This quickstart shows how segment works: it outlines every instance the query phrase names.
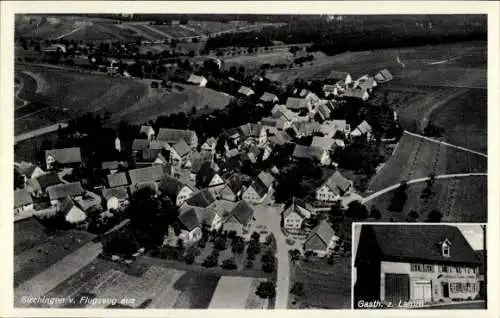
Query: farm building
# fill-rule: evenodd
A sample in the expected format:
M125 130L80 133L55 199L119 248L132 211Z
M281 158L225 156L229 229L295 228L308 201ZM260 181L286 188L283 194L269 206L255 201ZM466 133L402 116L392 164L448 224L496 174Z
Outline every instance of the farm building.
M375 75L375 80L376 80L381 83L387 82L392 80L393 79L393 75L386 69L384 69L380 71Z
M153 166L129 170L129 175L131 184L133 185L146 182L157 182L161 180L164 174L163 166L159 165L153 165Z
M241 138L248 144L252 144L256 143L259 145L264 145L267 139L267 134L265 128L258 124L248 123L238 127L238 130Z
M261 203L263 202L268 193L270 189L270 188L265 185L259 178L256 178L248 188L244 191L242 195L242 199L248 202L256 204Z
M332 70L329 74L328 78L335 80L345 80L349 74L348 73L334 70Z
M475 255L473 250L460 230L456 226L442 225L361 225L359 240L355 261L357 276L355 288L355 299L390 301L396 303L409 301L422 303L441 302L449 302L459 299L473 299L479 294L480 286L478 274L481 262Z
M181 163L186 164L190 161L192 149L189 146L182 138L179 142L173 145L170 151L170 158L173 162L177 162Z
M303 248L305 252L310 251L314 253L319 257L323 257L333 252L339 238L335 234L335 232L325 219L310 232L305 241Z
M116 173L118 169L120 166L120 162L116 161L105 161L101 163L101 169L105 171L109 171L111 173Z
M187 81L189 83L197 86L204 87L206 86L208 82L206 78L204 76L200 76L192 74L191 74Z
M102 194L103 197L106 201L106 206L107 210L118 210L124 207L128 204L129 196L128 192L126 187L119 187L115 188L107 188L103 189Z
M315 147L320 148L324 150L330 151L335 149L336 145L335 140L331 138L325 137L314 136L311 145L311 147Z
M198 138L195 132L191 130L185 130L166 128L160 128L158 133L157 140L167 142L172 145L184 140L190 148L195 148L198 146Z
M24 178L25 182L26 182L30 179L39 177L45 173L41 168L34 164L23 161L19 163L14 163L15 170L17 170Z
M56 172L50 172L41 175L35 178L28 180L26 184L26 190L30 192L33 196L37 197L43 194L47 187L58 184L61 184L62 182L59 176Z
M352 88L350 87L345 90L344 95L346 97L355 98L360 99L364 101L368 100L370 96L367 90L366 89L358 88Z
M137 152L135 153L141 152L149 147L149 140L147 139L135 139L132 144L132 151Z
M205 151L213 154L214 152L215 154L215 148L217 139L213 137L210 137L203 143L201 147L201 151Z
M338 200L342 196L352 190L353 185L353 181L347 179L343 176L337 170L333 175L328 178L320 187L316 189L316 200L321 201L330 202L334 202Z
M196 186L199 188L208 188L211 192L215 194L220 192L224 186L224 181L221 177L212 167L212 163L210 161L206 161L201 165L200 169L196 175Z
M69 197L75 199L81 200L84 193L84 189L82 187L80 182L74 182L70 183L67 183L50 186L46 189L51 203L52 205L56 205L58 201L64 198Z
M116 173L107 175L107 179L108 185L110 188L125 186L129 184L129 182L127 178L127 174L124 172L118 172L120 173Z
M254 210L246 201L242 200L237 203L231 211L225 218L223 221L224 225L224 230L229 231L235 231L238 236L243 236L247 234L250 227L252 223L254 214Z
M46 150L45 153L46 165L48 170L53 169L56 162L59 167L73 167L81 165L82 162L80 148L78 147L74 147L70 148L56 149Z

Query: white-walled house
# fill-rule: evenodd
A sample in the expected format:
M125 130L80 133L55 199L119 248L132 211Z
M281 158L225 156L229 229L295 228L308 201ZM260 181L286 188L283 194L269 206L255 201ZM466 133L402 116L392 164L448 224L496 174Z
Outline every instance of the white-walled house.
M328 178L320 187L316 189L316 200L320 201L329 202L334 202L340 199L340 197L352 190L353 185L352 181L347 179L343 176L337 171L333 175Z
M25 190L15 190L14 193L14 214L18 214L25 211L33 210L34 206L33 205L33 200L30 194L30 193Z
M119 187L115 188L111 188L103 189L102 194L103 197L106 201L106 206L107 210L120 210L124 208L128 205L129 201L129 195L126 187Z
M299 200L295 198L292 198L292 202L289 207L284 210L282 215L283 219L283 228L288 232L293 234L300 233L303 225L304 220L311 217L311 211L305 208L303 204Z
M177 206L181 206L184 202L186 200L192 196L195 192L195 189L183 183L179 180L168 175L164 175L162 180L160 182L159 189L161 193L168 196L175 202Z

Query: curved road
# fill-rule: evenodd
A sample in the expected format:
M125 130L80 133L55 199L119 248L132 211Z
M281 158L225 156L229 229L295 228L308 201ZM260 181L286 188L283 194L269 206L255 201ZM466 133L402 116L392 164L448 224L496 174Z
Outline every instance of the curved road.
M400 186L400 183L393 185L378 191L366 197L362 200L362 203L365 204L373 199L377 198L377 197L393 190L394 190ZM443 179L458 178L474 176L487 176L487 173L464 173L462 174L452 174L438 175L434 178L437 179ZM411 180L408 181L407 184L412 184L422 182L424 182L430 179L430 177L422 177L424 178L419 178Z

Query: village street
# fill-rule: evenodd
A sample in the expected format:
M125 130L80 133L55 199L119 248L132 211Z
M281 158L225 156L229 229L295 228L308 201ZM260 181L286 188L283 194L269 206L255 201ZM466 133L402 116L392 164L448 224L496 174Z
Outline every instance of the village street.
M277 249L276 253L277 261L276 299L275 306L276 309L287 309L288 297L290 286L289 280L290 274L290 267L288 253L289 248L286 242L286 238L281 229L280 223L281 217L282 206L273 204L273 199L269 199L273 195L269 195L263 203L255 206L257 222L260 224L266 224L267 231L274 234L276 239ZM261 223L263 219L265 223Z

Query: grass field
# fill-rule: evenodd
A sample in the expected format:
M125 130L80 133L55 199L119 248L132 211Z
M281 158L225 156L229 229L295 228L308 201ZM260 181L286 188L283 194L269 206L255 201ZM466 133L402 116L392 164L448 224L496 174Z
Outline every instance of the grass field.
M370 191L374 192L396 184L402 181L426 177L432 172L438 174L457 174L471 172L487 172L487 160L479 155L452 148L420 138L406 134L404 134L400 140L393 156L389 159L385 165L371 180L368 187Z
M428 213L434 209L440 210L443 214L442 222L487 222L487 177L473 176L463 178L440 180L436 180L435 184L433 188L434 196L428 200L424 200L420 196L426 185L425 182L409 185L407 192L408 198L402 212L391 212L387 210L394 192L389 192L378 197L366 204L369 206L374 205L378 207L382 213L382 218L376 222L386 222L392 220L398 222L404 222L409 212L413 210L419 214L418 222L424 222L427 218Z
M31 248L25 249L14 257L14 287L34 276L76 250L94 238L94 236L86 232L70 230L72 231L59 233L53 236L49 237L35 245L30 242ZM27 248L28 243L21 243ZM44 238L42 234L41 239Z
M327 264L326 259L312 260L307 263L302 261L297 265L292 265L292 269L290 287L292 287L294 282L302 282L304 285L304 294L295 305L289 305L289 309L293 308L302 309L308 308L329 309L344 309L351 308L351 257L347 258L336 258L333 265ZM289 295L289 300L293 299L293 295Z
M487 94L486 90L480 89L469 89L465 94L461 94L450 100L444 105L430 114L429 122L445 129L445 134L444 138L447 142L485 153L487 152Z
M486 87L486 47L485 42L464 42L456 44L428 46L408 48L387 49L374 51L352 52L343 53L314 62L312 66L308 64L301 68L268 73L285 84L292 83L297 77L305 80L314 79L326 79L332 70L349 72L356 78L365 74L373 74L386 67L394 76L393 82L414 85L453 86L463 86ZM450 55L451 51L455 57L460 56L461 58L434 65L428 63L445 61ZM397 55L405 65L404 69L397 61Z
M43 79L45 85L43 93L29 95L29 102L41 102L50 106L43 109L32 109L32 112L27 110L15 118L15 133L17 134L55 123L60 120L66 120L78 113L87 112L102 113L111 112L111 121L117 123L123 119L131 123L142 123L154 119L158 116L181 111L190 111L192 107L203 108L207 106L211 108L224 108L229 102L232 96L206 88L180 84L181 89L175 88L171 91L159 88L154 90L149 87L149 81L142 81L135 79L119 78L102 75L84 73L54 69L29 67L29 71L37 77ZM26 68L28 66L21 66L18 73Z
M144 257L127 266L98 258L87 265L63 282L44 295L48 297L73 297L77 302L73 304L65 303L59 307L86 308L105 308L108 304L92 304L78 301L83 296L102 298L113 298L119 301L123 299L133 299L134 303L130 306L135 307L149 300L148 308L172 308L197 309L208 308L221 279L227 281L242 279L251 281L252 290L247 292L235 302L246 304L244 308L255 308L260 304L253 295L255 291L254 287L263 279L253 278L227 277L212 273L169 268L163 265L161 260L150 262L151 258ZM39 305L36 307L48 307Z
M44 227L37 221L33 218L28 218L14 223L14 256L28 250L39 244L43 243L49 239Z

